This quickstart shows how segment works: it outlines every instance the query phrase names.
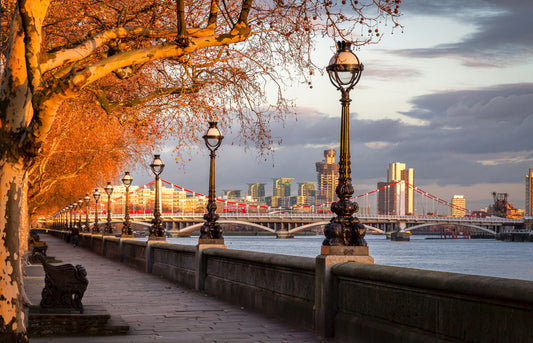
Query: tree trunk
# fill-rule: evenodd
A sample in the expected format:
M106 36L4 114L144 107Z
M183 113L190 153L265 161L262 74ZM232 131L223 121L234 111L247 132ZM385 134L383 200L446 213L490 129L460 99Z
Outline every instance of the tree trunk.
M27 213L27 206L25 193L27 185L26 169L22 158L14 159L2 156L0 162L0 342L27 342L26 323L23 296L23 285L21 263L21 255L19 249L19 231L27 221L24 217Z

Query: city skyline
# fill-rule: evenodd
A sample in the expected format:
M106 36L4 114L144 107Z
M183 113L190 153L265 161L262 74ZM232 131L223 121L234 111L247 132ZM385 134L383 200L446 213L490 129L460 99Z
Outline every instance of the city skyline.
M385 34L379 44L361 47L355 51L365 66L360 82L351 94L351 125L352 181L357 195L373 189L378 181L384 178L383 166L394 161L402 161L417 171L417 186L444 199L451 199L454 194L464 194L471 209L485 208L492 203L491 192L509 192L509 200L518 208L524 208L524 175L533 165L533 141L529 138L533 127L533 84L529 81L533 72L533 38L529 32L529 19L533 13L533 4L529 2L494 0L483 0L466 3L454 0L427 3L423 1L414 0L402 5L405 15L401 18L404 33ZM293 177L297 180L310 182L316 179L314 164L326 149L338 149L340 118L340 96L325 75L316 74L313 78L312 89L305 85L296 85L288 90L288 96L295 99L297 118L287 118L284 123L271 122L272 134L283 142L273 146L273 155L262 157L252 148L244 149L235 134L240 128L220 127L226 137L217 155L217 189L244 189L245 183L258 182L264 183L277 176ZM199 145L185 155L179 166L172 164L174 144L170 141L160 149L167 164L164 177L202 193L207 189L208 156L205 147ZM313 58L317 64L325 66L334 52L334 42L319 40ZM137 172L138 178L148 182L152 177L143 165Z

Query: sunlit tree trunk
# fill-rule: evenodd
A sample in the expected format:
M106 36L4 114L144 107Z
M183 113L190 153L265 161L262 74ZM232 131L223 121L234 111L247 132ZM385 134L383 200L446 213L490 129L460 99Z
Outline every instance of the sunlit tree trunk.
M21 255L19 251L19 230L26 222L24 218L27 204L24 196L26 181L26 175L25 168L22 158L17 158L2 156L0 163L0 287L0 342L27 342L24 312L22 272L21 267Z
M47 7L47 1L22 1L17 7L11 26L5 66L0 87L0 262L0 342L28 342L25 324L24 295L21 260L25 244L20 245L20 237L26 237L28 227L27 194L27 172L33 153L27 142L31 141L29 125L34 112L32 106L33 88L31 80L36 81L40 76L35 74L35 70L27 67L35 63L39 48L27 49L26 43L32 42L39 44L39 29ZM23 26L21 12L27 21L26 34ZM38 15L32 17L33 11Z

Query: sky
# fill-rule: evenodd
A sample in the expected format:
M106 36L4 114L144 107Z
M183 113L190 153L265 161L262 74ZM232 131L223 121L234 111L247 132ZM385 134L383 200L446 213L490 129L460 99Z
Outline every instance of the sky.
M402 3L403 15L400 21L404 28L385 35L380 43L361 47L354 51L365 66L361 79L355 89L350 93L352 177L356 195L375 189L377 182L385 179L389 162L401 162L415 170L415 186L449 201L454 194L465 195L467 208L474 210L486 207L492 203L492 192L509 192L509 201L519 208L524 209L524 180L529 168L533 168L533 24L533 2L521 0L409 0ZM298 116L272 126L274 136L281 138L282 144L274 146L274 154L265 160L257 157L257 151L233 144L235 137L227 134L217 155L216 168L217 196L225 189L240 189L243 195L247 195L247 183L266 182L267 195L272 193L272 177L293 177L292 195L296 195L298 182L316 182L315 162L323 160L324 149L338 149L340 129L340 94L325 75L315 75L312 88L298 84L286 93L295 99ZM162 158L167 165L161 178L198 192L207 193L209 161L207 149L199 146L183 168L174 164L173 145L161 147ZM333 40L320 40L313 55L314 60L325 67L335 51ZM144 184L152 179L147 167L141 167L132 173L136 184Z

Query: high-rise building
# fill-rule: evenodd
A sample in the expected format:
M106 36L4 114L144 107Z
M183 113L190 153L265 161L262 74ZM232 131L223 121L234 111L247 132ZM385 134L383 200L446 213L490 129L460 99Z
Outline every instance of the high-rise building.
M248 196L249 196L253 199L264 198L265 196L265 184L263 183L249 183L248 186Z
M405 215L405 190L406 188L405 183L402 179L399 183L394 183L397 181L381 181L377 183L377 188L381 190L378 193L378 214L383 215Z
M316 203L325 203L337 201L337 197L335 191L338 184L339 172L339 166L335 161L336 151L332 149L324 151L325 160L321 162L316 162L317 180L317 190Z
M451 200L452 205L451 216L454 217L463 217L465 216L466 200L464 196L462 195L454 195Z
M268 206L291 206L291 183L294 178L273 178L273 193L272 197L267 197L266 199Z
M378 193L378 214L391 215L399 215L414 214L414 191L412 186L414 186L414 169L410 168L406 170L406 165L403 163L394 162L396 163L389 163L389 167L387 171L387 181L382 181L378 182L378 189L388 186L390 186ZM391 185L396 182L396 184Z
M379 190L378 194L378 198L377 211L379 215L388 215L394 213L395 205L394 197L394 193L391 187L384 188L388 186L393 182L379 181L377 184L377 189Z
M240 198L241 196L241 190L224 190L224 197L227 199L231 199Z
M308 182L304 183L299 183L298 188L297 205L314 205L316 201L316 183L312 182Z
M414 186L414 171L413 167L408 169L401 170L401 178L405 183L405 213L409 215L414 215L414 188L410 186Z
M389 163L389 167L387 171L387 181L400 181L402 178L402 171L405 170L406 166L404 163L395 162L393 163Z
M532 168L529 168L529 173L526 175L525 180L525 216L533 216L533 172Z
M273 181L273 196L285 197L289 197L291 194L291 181L295 179L291 178L274 178Z

